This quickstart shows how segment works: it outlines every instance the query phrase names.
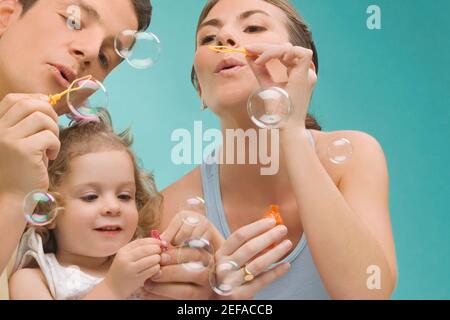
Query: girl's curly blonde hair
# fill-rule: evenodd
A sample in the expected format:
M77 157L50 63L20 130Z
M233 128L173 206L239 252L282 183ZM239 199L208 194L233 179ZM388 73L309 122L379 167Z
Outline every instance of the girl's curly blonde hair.
M133 138L129 128L118 134L114 132L110 115L106 110L102 110L99 115L99 121L91 122L73 122L66 128L60 130L60 136L61 147L57 158L49 163L48 171L50 184L49 188L49 192L56 200L58 206L57 210L58 214L64 214L64 200L57 191L69 169L70 161L76 157L95 152L118 150L127 152L132 160L134 169L134 176L136 184L136 191L135 200L139 215L138 223L138 227L134 235L133 239L147 236L150 229L156 228L159 224L162 202L162 196L157 190L154 179L153 174L145 172L138 164L136 157L131 149ZM42 236L45 252L56 252L56 244L55 239L51 230L55 228L55 221L46 227L36 227L36 232Z

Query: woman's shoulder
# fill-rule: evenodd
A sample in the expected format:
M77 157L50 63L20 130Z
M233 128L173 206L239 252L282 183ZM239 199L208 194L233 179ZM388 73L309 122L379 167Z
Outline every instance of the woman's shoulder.
M376 138L366 132L352 130L324 131L311 130L315 142L316 152L322 164L336 183L348 172L353 171L359 167L371 165L384 165L384 153L380 144Z
M367 145L379 145L378 141L374 137L369 134L365 132L354 130L348 130L326 131L310 130L316 142L323 143L327 144L336 140L342 139L346 139L350 141L358 144L362 143Z

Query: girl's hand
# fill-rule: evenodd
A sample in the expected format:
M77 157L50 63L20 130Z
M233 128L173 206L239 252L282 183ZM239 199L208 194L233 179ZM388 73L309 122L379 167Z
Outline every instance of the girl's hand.
M105 278L104 282L118 299L125 299L130 296L133 292L142 287L146 279L150 278L160 270L161 250L161 241L151 238L145 238L132 241L118 251L110 268Z
M305 126L305 121L313 89L317 81L317 77L313 60L313 51L299 46L294 46L288 42L284 44L255 44L244 46L251 56L247 56L247 60L261 86L266 87L276 86L285 89L289 95L293 105L293 113L286 123L284 127L295 126ZM266 64L273 59L278 59L287 69L287 74L288 80L286 84L274 83L266 66Z

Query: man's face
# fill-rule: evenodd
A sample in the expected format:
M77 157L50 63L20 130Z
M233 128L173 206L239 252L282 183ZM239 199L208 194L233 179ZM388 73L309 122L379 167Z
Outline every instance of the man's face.
M132 2L128 0L40 0L20 18L21 6L17 5L6 27L2 28L0 32L0 96L10 93L31 93L54 94L65 90L70 82L79 77L89 74L101 81L121 62L121 58L114 51L114 38L120 32L127 29L136 30L138 26L138 22ZM72 16L70 8L79 8L80 28L75 24L66 23Z

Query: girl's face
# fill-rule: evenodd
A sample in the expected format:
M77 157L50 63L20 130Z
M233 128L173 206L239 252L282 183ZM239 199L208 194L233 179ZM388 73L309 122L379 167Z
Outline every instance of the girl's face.
M136 187L133 163L128 153L124 151L104 151L106 152L90 153L71 159L69 169L59 190L64 200L64 210L57 218L55 232L58 250L75 255L91 257L106 257L115 254L121 247L130 242L136 230L138 222L138 212L135 200Z
M236 48L242 48L246 45L257 43L284 43L289 42L289 36L286 26L287 17L281 9L271 4L261 0L221 0L213 8L202 22L197 35L197 49L194 61L194 65L200 86L200 93L203 100L217 115L223 115L229 107L238 106L233 109L242 112L246 108L242 108L251 93L258 88L258 83L243 54L237 53L217 53L207 48L211 45L224 45Z

